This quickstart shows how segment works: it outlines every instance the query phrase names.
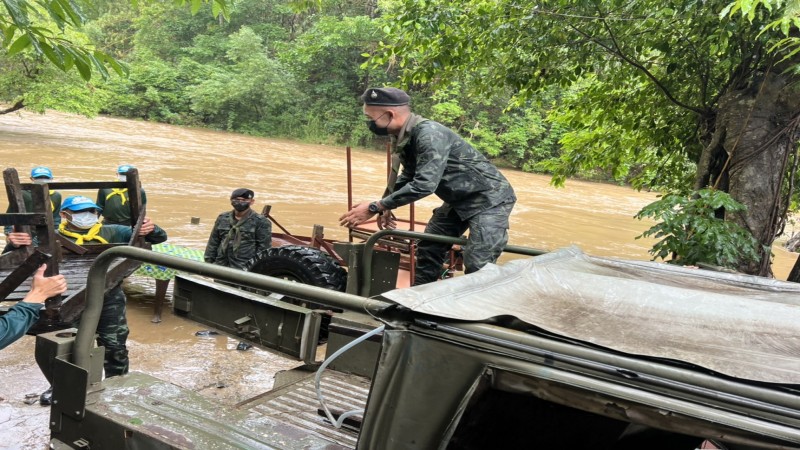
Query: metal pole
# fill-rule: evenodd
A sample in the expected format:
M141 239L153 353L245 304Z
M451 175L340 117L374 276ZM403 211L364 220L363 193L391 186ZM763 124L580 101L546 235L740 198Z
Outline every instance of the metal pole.
M347 180L347 210L350 211L353 205L352 186L352 177L351 154L351 147L347 145L346 150L346 158ZM353 242L352 229L348 229L348 234L349 242Z
M96 258L89 271L86 290L87 307L83 314L75 342L73 363L89 371L92 343L102 309L106 282L105 278L110 265L116 258L126 258L197 274L303 299L345 309L375 311L385 308L394 303L389 303L281 279L210 264L193 261L129 246L119 246L105 251Z

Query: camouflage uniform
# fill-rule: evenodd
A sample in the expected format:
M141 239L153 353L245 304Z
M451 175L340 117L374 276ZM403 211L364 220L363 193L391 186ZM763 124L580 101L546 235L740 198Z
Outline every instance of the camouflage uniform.
M393 150L398 155L403 168L391 192L380 201L386 209L394 209L435 193L445 203L436 209L426 228L426 233L458 237L470 229L469 242L464 248L464 262L467 273L476 271L488 263L496 261L508 241L509 216L516 200L515 192L508 181L490 161L454 132L441 124L412 114L393 143ZM415 284L423 284L439 279L450 245L423 241L418 244Z
M98 195L95 203L102 209L101 213L104 224L122 225L131 225L131 216L129 198L127 188L123 189L118 189L116 193L114 189L106 188L98 190ZM146 205L147 201L146 195L144 189L140 189L142 206Z
M126 317L126 296L118 284L106 292L102 309L97 328L98 337L97 344L105 348L104 367L106 378L127 373L129 368L128 352L126 343L129 332ZM132 235L132 228L128 226L103 224L97 235L103 238L109 243L128 243ZM157 225L152 232L145 236L146 241L154 244L166 241L167 233ZM66 238L75 241L73 237L61 235L61 238ZM93 241L87 241L82 245L92 245Z
M205 262L238 269L246 270L247 263L256 255L265 251L271 247L271 231L272 225L270 220L249 208L249 213L240 220L235 219L234 211L230 211L220 214L216 220L208 241L204 256Z

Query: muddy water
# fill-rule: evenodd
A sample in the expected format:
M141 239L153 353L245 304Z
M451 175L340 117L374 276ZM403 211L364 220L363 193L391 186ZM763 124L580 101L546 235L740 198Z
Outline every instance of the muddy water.
M327 238L346 239L346 231L335 224L347 205L345 148L305 144L111 118L90 119L57 113L40 114L0 115L0 160L5 167L17 167L23 180L34 165L51 166L58 181L114 180L116 166L126 163L138 166L148 199L147 214L169 232L170 242L202 249L217 214L229 208L227 198L233 189L244 186L256 191L257 208L270 203L279 222L295 234L309 234L314 223L324 225ZM151 324L153 284L149 279L130 279L125 285L129 300L131 369L148 373L231 404L271 388L274 372L299 365L263 350L236 351L236 341L225 337L197 338L194 333L203 328L166 312L163 323ZM553 189L547 177L505 170L519 198L512 217L511 243L551 250L575 244L590 254L635 259L649 259L647 252L653 241L634 238L651 225L632 219L633 214L657 197L652 193L638 193L622 187L571 181L565 189ZM24 394L42 392L48 385L33 363L33 338L27 336L0 353L0 448L46 448L48 408L23 404ZM385 180L385 156L379 152L355 150L353 154L353 200L375 200ZM793 257L776 248L775 274L784 279L793 264ZM417 218L424 220L438 203L433 198L417 203ZM6 196L0 196L0 209L7 206ZM191 225L191 217L200 217L200 225Z

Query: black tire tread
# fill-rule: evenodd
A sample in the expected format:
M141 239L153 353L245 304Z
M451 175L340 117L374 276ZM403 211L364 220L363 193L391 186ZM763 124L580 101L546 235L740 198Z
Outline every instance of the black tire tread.
M294 245L278 247L273 247L251 259L247 265L250 272L273 276L292 275L300 282L341 292L345 291L347 280L347 272L331 256L316 248Z

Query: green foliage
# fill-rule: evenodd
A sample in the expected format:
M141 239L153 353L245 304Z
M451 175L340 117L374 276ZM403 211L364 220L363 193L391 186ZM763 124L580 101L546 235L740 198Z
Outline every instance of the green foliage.
M721 11L720 17L734 16L739 12L751 23L756 22L758 16L762 16L765 11L769 16L780 11L778 18L764 26L763 32L771 32L782 36L773 41L770 50L777 53L783 54L783 60L789 59L800 52L800 38L796 33L800 26L800 2L793 0L736 0ZM796 74L800 73L800 64L789 68ZM763 6L764 11L760 10Z
M267 55L261 37L248 27L244 27L227 38L226 53L227 63L211 68L210 76L187 89L187 94L193 111L203 116L203 121L226 129L260 133L264 133L271 129L270 119L289 107L302 97L296 90L293 76L283 64Z
M196 76L200 73L190 71L196 67L180 67L176 68L145 50L134 54L134 58L130 64L130 72L128 77L111 80L104 87L109 93L109 99L104 108L104 112L115 115L161 121L171 123L186 123L181 114L187 110L189 105L184 92L187 82L187 75Z
M697 131L713 118L719 96L757 65L773 35L761 32L768 18L756 16L753 25L744 19L720 21L719 14L728 1L714 0L702 4L680 0L597 3L568 0L541 3L533 0L466 0L462 2L398 0L387 2L381 20L390 38L374 53L373 64L398 66L405 84L442 86L468 78L470 95L488 97L511 91L510 105L521 107L555 85L573 91L565 106L555 109L550 117L567 135L562 141L568 153L543 165L556 173L557 184L572 174L595 169L612 170L613 179L629 180L641 188L685 182L686 161L696 161L704 144ZM643 165L668 163L659 174L643 169ZM584 136L569 135L572 129Z
M639 219L650 218L660 222L637 237L653 237L659 240L650 252L654 260L658 258L674 264L693 265L701 262L731 268L736 268L750 261L759 261L758 243L750 233L732 222L717 218L717 214L721 209L727 214L743 212L745 207L731 198L728 194L717 190L705 189L687 195L679 194L665 195L659 200L643 208L635 217Z
M121 76L127 73L127 68L110 55L85 44L74 41L64 36L65 33L81 29L87 20L83 10L90 4L87 0L72 1L68 0L39 1L29 0L3 0L4 11L0 11L0 47L6 49L8 56L13 56L29 49L45 57L55 66L66 73L74 68L84 80L89 81L93 72L97 72L106 80L109 76L109 68ZM228 0L174 0L181 6L189 4L194 15L203 4L210 4L214 17L227 17L229 12Z
M558 157L545 162L541 165L553 174L553 184L562 186L567 178L600 170L616 182L630 184L636 188L673 191L683 189L690 185L694 166L689 156L700 152L701 148L687 133L691 128L691 116L682 115L673 105L656 95L651 86L639 80L611 89L594 76L589 76L575 83L562 95L560 107L552 110L549 119L566 131L561 138L562 152ZM649 103L663 113L657 116L651 108L619 108L614 118L608 118L608 105L619 104L644 104ZM657 98L655 106L650 99ZM688 148L686 141L694 145ZM673 115L665 114L671 110Z
M295 76L297 88L302 94L304 112L298 113L294 119L297 123L295 135L304 139L326 143L345 143L353 145L369 144L372 137L365 128L358 99L369 81L381 85L386 78L382 70L374 69L362 69L361 65L365 60L363 53L370 50L383 35L373 21L364 16L336 17L322 16L293 42L285 44L276 56L288 67Z

